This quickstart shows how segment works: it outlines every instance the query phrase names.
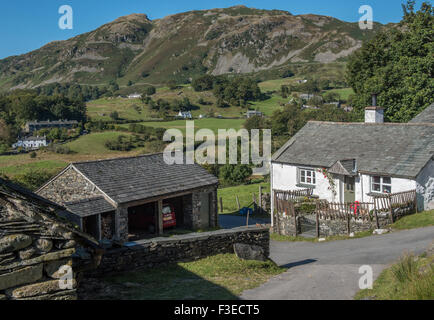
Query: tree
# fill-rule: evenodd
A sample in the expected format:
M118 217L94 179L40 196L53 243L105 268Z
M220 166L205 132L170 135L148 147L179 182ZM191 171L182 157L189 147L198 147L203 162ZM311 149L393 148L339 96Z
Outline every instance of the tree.
M294 76L294 72L293 74L292 70L288 69L284 69L286 70L281 71L280 76L282 78L289 78Z
M177 84L175 80L170 80L168 81L167 82L167 86L168 86L170 90L174 90L177 89Z
M114 111L110 113L110 118L115 121L119 119L119 115L117 111Z
M214 77L210 75L205 75L203 76L202 76L193 80L192 82L192 86L195 91L200 92L198 91L203 91L212 90L214 86Z
M156 92L156 88L153 86L149 86L147 87L146 87L145 91L145 95L150 96L154 95Z
M419 11L414 11L414 1L408 1L404 8L404 16L398 28L393 28L378 34L370 41L365 42L360 50L356 51L350 58L347 69L347 76L348 82L355 92L352 102L360 120L362 119L364 108L371 104L371 93L378 93L378 104L385 108L385 118L390 121L397 122L407 122L429 105L434 101L434 47L433 43L434 33L434 10L430 3L423 3Z
M252 169L247 165L235 165L227 164L223 166L222 166L219 171L220 177L226 184L235 185L245 183L248 177L252 176Z
M244 124L244 128L250 131L250 130L255 129L264 129L268 127L266 120L263 117L259 116L254 116L247 119Z

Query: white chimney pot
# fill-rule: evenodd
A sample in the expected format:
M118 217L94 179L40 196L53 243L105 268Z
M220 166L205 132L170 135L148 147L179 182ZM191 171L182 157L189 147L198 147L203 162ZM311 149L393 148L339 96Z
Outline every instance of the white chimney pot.
M365 110L365 123L384 123L384 108L375 106L371 106L373 107L367 107Z

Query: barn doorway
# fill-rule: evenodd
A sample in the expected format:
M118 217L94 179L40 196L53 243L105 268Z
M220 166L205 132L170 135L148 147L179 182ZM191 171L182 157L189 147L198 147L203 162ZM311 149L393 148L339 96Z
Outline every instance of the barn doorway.
M158 232L157 217L156 215L157 211L157 202L154 202L146 204L129 208L128 209L128 236L131 241L148 238L154 237Z
M95 239L99 240L100 238L99 216L100 215L91 215L93 216L84 217L83 220L83 232L87 233L94 237Z

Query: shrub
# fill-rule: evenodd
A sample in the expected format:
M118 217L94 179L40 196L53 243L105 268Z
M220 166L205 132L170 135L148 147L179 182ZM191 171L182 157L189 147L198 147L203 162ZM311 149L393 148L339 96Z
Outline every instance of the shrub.
M15 183L19 184L28 189L32 190L36 190L39 188L47 181L52 177L52 174L46 171L40 170L33 170L35 171L30 171L16 176L12 179Z

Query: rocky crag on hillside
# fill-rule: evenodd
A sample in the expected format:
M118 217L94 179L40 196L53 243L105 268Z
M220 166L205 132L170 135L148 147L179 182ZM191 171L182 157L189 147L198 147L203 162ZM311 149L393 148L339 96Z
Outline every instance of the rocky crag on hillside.
M74 82L84 84L97 84L106 83L111 80L122 79L126 82L161 83L170 79L185 81L201 74L207 73L216 75L232 73L246 73L270 69L291 63L316 62L326 63L338 61L342 61L361 46L363 40L371 38L376 32L388 27L376 23L373 30L360 30L358 24L345 22L328 16L308 15L293 15L289 12L276 10L261 10L238 6L229 8L186 12L151 21L145 14L134 14L119 18L95 30L64 41L52 42L39 49L29 53L0 60L0 79L3 89L20 88L30 88L57 82L63 83Z

